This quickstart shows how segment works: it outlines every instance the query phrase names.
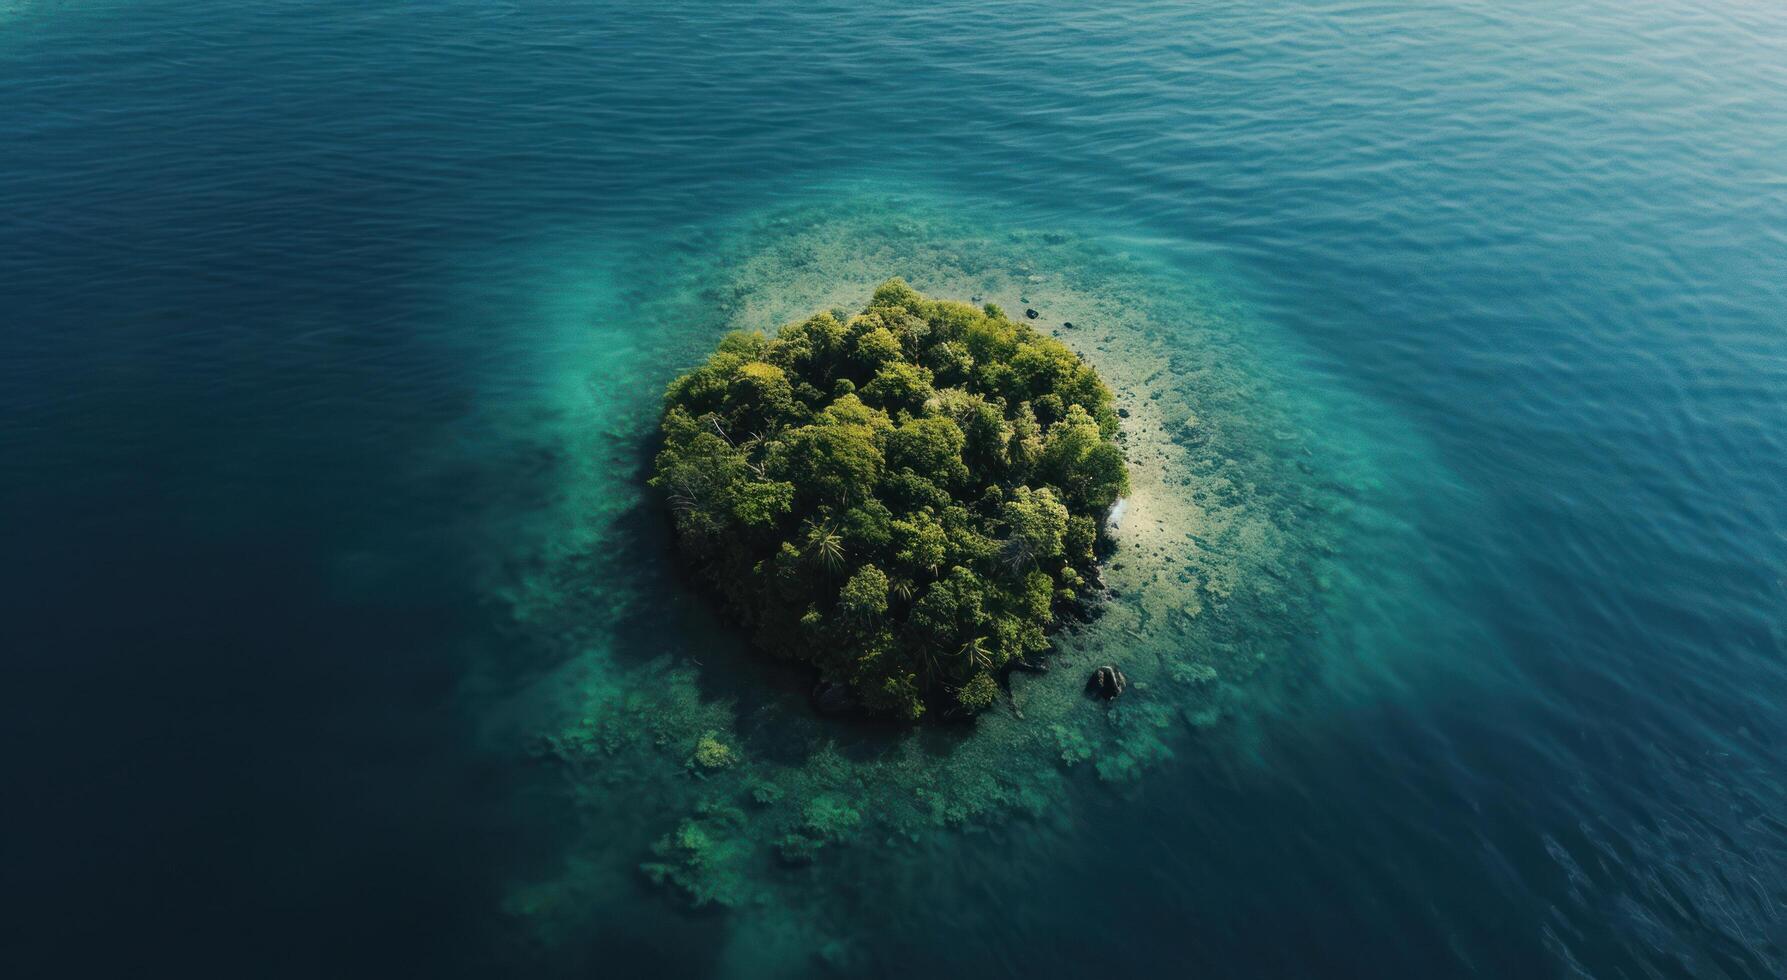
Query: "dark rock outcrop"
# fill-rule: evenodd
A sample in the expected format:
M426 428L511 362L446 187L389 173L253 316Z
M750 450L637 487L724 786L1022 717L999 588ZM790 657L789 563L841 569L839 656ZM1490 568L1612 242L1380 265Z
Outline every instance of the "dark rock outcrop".
M1107 700L1114 698L1123 693L1127 686L1127 678L1120 669L1112 665L1105 665L1097 668L1090 677L1087 686L1088 691Z

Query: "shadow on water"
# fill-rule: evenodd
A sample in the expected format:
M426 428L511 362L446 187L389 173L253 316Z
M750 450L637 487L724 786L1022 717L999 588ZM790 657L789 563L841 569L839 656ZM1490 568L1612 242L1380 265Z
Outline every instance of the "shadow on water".
M583 556L581 574L611 578L615 569L627 569L630 601L605 630L613 643L615 667L635 671L667 653L696 669L692 678L702 700L733 705L738 715L744 747L763 760L798 765L817 741L831 742L840 754L853 761L869 761L898 746L915 733L913 725L857 711L830 715L818 710L810 695L818 679L817 669L758 648L738 621L723 609L720 597L696 576L677 545L673 521L659 494L646 484L659 443L656 433L638 444L630 483L639 499L612 518L601 553ZM953 718L926 722L918 726L919 744L931 756L946 755L972 734L972 720Z

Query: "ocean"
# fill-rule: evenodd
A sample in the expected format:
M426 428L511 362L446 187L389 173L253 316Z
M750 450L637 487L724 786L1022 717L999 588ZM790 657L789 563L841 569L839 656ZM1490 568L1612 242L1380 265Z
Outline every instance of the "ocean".
M711 2L16 0L0 3L0 714L4 765L0 971L9 976L652 976L1781 977L1787 966L1787 9L1747 0L1355 3ZM891 275L931 294L1022 309L1096 365L1118 394L1135 485L1107 570L1117 593L1101 618L1060 631L1049 674L1013 676L998 705L971 724L904 725L815 713L806 672L757 653L683 572L649 474L662 389L731 329L770 329L820 309L857 309ZM1088 669L1120 663L1132 688L1108 706L1079 692ZM690 761L698 738L729 745L736 763L711 773Z

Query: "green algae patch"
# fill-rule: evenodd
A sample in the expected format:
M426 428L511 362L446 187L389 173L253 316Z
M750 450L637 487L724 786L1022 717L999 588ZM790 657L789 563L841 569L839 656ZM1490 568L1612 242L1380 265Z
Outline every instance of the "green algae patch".
M777 842L777 848L783 859L792 863L802 863L812 861L826 844L847 839L857 830L862 821L861 814L840 797L826 795L814 798L804 806L797 824Z
M1094 549L1107 514L1129 485L1112 394L1095 370L1064 344L1008 317L997 306L928 299L897 278L880 284L861 313L842 320L825 311L782 327L772 338L760 332L729 333L703 364L669 384L661 428L664 441L651 483L666 495L684 554L762 649L818 667L824 684L849 689L832 700L914 720L939 705L943 714L977 714L997 701L999 672L1049 648L1047 635L1099 580Z
M744 813L732 807L712 803L701 806L696 815L681 821L676 828L652 845L653 860L641 864L641 871L655 883L672 887L679 891L694 908L713 904L729 906L738 904L748 891L743 865L750 852L748 844L739 839L737 831L744 825Z
M702 735L698 740L691 758L692 765L707 770L722 769L732 765L738 758L732 748L720 740L716 734L710 732Z

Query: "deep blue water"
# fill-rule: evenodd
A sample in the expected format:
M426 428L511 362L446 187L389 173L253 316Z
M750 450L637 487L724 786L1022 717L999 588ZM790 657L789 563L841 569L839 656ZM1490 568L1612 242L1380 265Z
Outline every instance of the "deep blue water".
M545 774L506 744L492 707L543 670L492 609L483 569L501 560L502 510L531 507L554 469L494 418L541 401L572 331L619 319L627 283L575 291L581 269L782 201L822 201L848 184L905 189L1066 226L1221 282L1238 309L1295 345L1307 383L1356 407L1324 427L1400 433L1421 450L1382 449L1413 490L1395 519L1422 543L1404 568L1366 568L1331 616L1320 668L1246 730L1076 810L1080 841L1025 872L1042 886L1013 897L992 882L939 880L960 899L1026 906L1022 927L868 943L930 970L988 975L1441 976L1766 977L1787 973L1787 10L1766 3L1470 2L1409 4L681 3L25 2L0 3L0 644L6 974L504 975L521 963L496 909L515 869L552 861L572 824ZM703 973L713 916L605 909L624 924L552 959L602 973Z

